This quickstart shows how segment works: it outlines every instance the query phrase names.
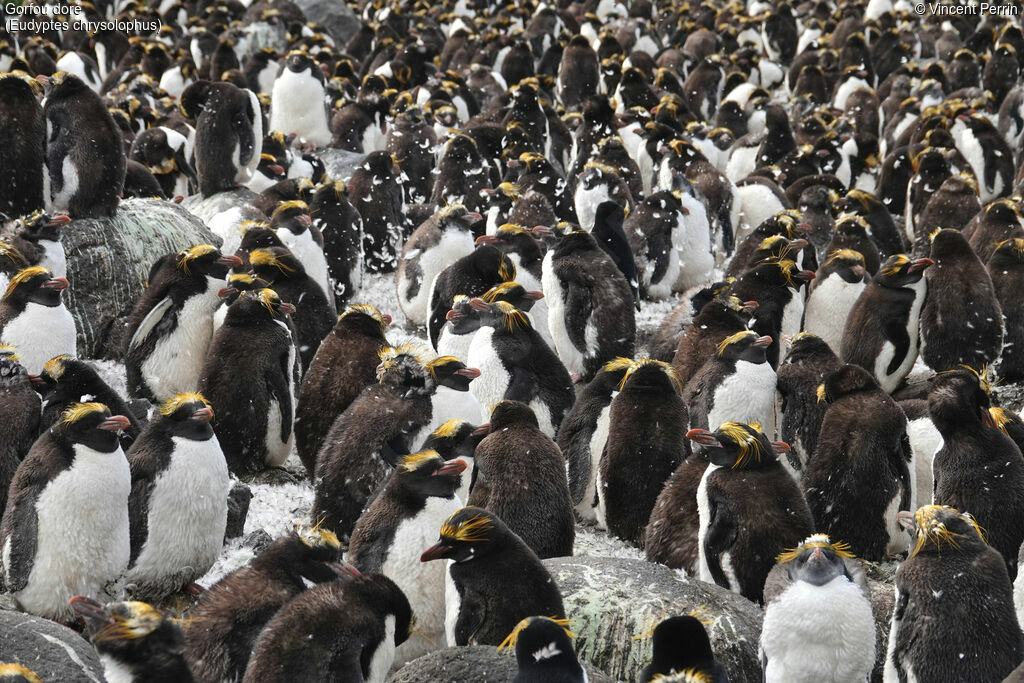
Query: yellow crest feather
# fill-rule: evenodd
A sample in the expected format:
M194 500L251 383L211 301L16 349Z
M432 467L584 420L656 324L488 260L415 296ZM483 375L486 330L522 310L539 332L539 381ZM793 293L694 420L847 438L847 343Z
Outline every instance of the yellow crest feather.
M190 265L193 260L217 251L217 248L212 245L206 244L200 244L184 250L178 253L177 258L177 268L187 275L190 275Z
M678 394L682 394L682 388L677 375L673 366L667 363L649 358L641 358L634 361L631 361L619 385L620 392L633 374L642 367L655 367L662 371L669 379ZM608 363L614 363L621 362L618 358Z
M492 287L479 298L483 299L486 303L495 303L498 297L508 293L510 291L517 286L520 287L519 283L512 281L506 281Z
M185 405L191 403L200 402L212 410L212 407L208 400L199 392L189 392L185 393L178 393L163 403L160 409L160 414L164 416L169 416Z
M487 532L493 528L493 524L490 519L483 515L476 515L456 525L451 522L452 518L460 513L456 512L441 526L441 536L464 542L481 542L487 540Z
M458 433L465 421L457 418L453 418L448 420L432 432L432 436L439 438L452 438Z
M32 266L18 271L11 279L3 298L9 297L17 287L31 279L42 274L52 275L50 271L44 267L40 266Z
M324 547L324 546L335 549L340 549L341 545L339 540L336 535L332 531L322 528L324 519L320 518L315 525L309 526L304 524L296 525L295 529L296 533L304 545L311 548Z
M815 534L808 538L795 548L787 550L777 556L776 561L781 563L785 563L793 561L806 549L815 548L830 549L838 556L848 558L853 558L854 556L850 549L849 544L844 542L832 542L826 534Z
M521 328L531 327L530 323L526 316L513 305L508 302L502 301L498 301L493 305L497 306L502 317L502 325L505 330L512 331Z
M423 467L426 463L442 458L436 450L425 450L420 452L407 455L401 458L399 462L399 469L404 472L411 472Z
M1013 414L1009 411L1003 408L994 406L989 408L989 412L998 428L1005 433L1007 432L1006 425L1013 421Z
M553 622L563 629L570 639L575 639L575 635L570 629L570 622L568 618L548 617L527 617L520 621L498 647L499 650L507 650L510 654L518 642L519 635L536 619L545 619Z
M64 424L72 424L93 413L108 411L108 407L105 404L97 402L92 402L88 403L77 403L73 404L62 412L61 419Z
M287 273L293 271L294 269L281 261L278 256L273 253L268 249L256 249L251 252L249 256L250 263L255 266L271 266L276 268L282 273Z
M303 200L288 200L278 204L272 214L271 218L272 220L285 212L295 209L300 209L308 213L309 209L308 205Z
M981 540L985 541L984 532L969 513L960 513L950 506L938 505L927 505L919 508L914 514L917 527L917 537L915 545L909 554L908 559L917 555L924 546L930 543L935 546L937 551L941 551L943 542L955 549L959 548L958 538L963 538L963 535L952 532L946 528L945 524L936 519L938 511L943 510L955 512L972 526Z
M721 357L724 353L727 347L747 337L753 335L755 338L757 333L749 330L744 330L731 335L720 342L717 347L717 356Z
M762 445L756 434L750 432L747 427L760 431L757 427L734 421L728 421L719 426L718 430L732 439L736 442L740 450L738 457L731 467L734 469L739 468L747 464L752 459L760 463L763 454Z

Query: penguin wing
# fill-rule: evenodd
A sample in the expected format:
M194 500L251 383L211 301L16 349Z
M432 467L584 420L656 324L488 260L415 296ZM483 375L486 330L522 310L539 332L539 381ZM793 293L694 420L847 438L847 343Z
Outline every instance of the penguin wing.
M292 394L289 388L289 379L294 369L289 362L289 355L284 349L278 359L278 369L271 368L268 374L268 386L272 399L277 399L281 417L281 423L280 436L283 443L289 440L292 428Z
M127 351L131 352L145 342L154 329L158 329L160 336L169 331L169 327L174 324L173 318L165 315L175 306L173 301L169 296L164 298L145 316L128 343Z
M512 367L510 370L510 379L503 398L505 400L514 400L529 404L533 398L537 397L538 389L538 382L535 373L525 368L519 367Z
M571 343L583 354L587 355L586 328L593 311L593 306L590 295L591 289L588 283L569 280L563 282L563 297L565 301L565 326Z
M912 459L912 452L908 434L904 432L901 436L899 449L894 458L890 460L890 466L901 487L900 510L909 510L911 506L910 496L912 489L910 466Z
M40 494L50 478L41 469L32 469L25 478L20 481L17 475L11 485L11 492L0 530L0 559L3 563L4 575L6 579L6 590L13 593L25 589L32 569L37 547L38 519L36 504Z
M45 159L46 171L50 177L51 196L61 191L64 185L63 172L63 164L73 145L72 135L69 131L69 122L66 114L58 110L48 113L46 123L47 129L51 133L47 136L45 148ZM47 197L48 202L51 197Z
M883 336L895 347L892 359L886 369L886 374L891 375L895 373L903 362L910 348L910 338L906 324L906 319L901 316L893 316L884 321L882 328Z
M476 644L474 637L484 624L487 617L487 606L484 598L475 592L468 591L463 593L455 628L455 635L456 645L463 645Z
M729 550L735 542L737 537L737 527L734 514L725 498L717 490L709 491L710 519L704 541L704 550L710 572L718 585L723 586L729 586L729 582L721 565L721 555Z
M151 493L154 487L157 472L152 458L138 458L131 461L131 477L132 485L128 502L129 520L130 554L129 566L133 565L145 544L148 538L148 506Z

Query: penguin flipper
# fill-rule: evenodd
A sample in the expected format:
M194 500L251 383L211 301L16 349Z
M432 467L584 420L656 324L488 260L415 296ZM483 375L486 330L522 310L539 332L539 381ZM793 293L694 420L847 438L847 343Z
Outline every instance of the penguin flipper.
M165 322L164 316L174 307L174 301L169 297L165 297L148 313L139 325L129 342L127 352L133 351L141 345L153 331L156 328L162 324L165 326L171 324L169 320Z
M586 331L587 323L590 319L593 309L592 301L589 295L591 289L583 283L568 281L563 281L563 296L565 300L565 324L568 336L571 342L584 356L588 355L588 351L586 339Z
M150 458L136 458L131 464L131 474L132 486L128 502L130 549L129 567L133 566L148 538L148 527L149 499L155 483L155 467L147 466L153 460Z
M740 587L730 585L721 565L721 555L729 550L736 541L737 527L734 515L726 500L716 492L710 492L709 501L711 509L709 525L704 541L704 550L710 572L716 583L721 586L733 589Z
M278 367L276 371L272 368L268 374L269 389L271 397L277 400L281 417L280 436L282 443L286 443L291 435L293 418L292 396L289 390L288 379L292 374L294 370L289 361L289 356L288 352L282 352L278 360Z
M538 382L535 374L529 370L519 367L514 367L510 369L510 378L508 386L503 397L504 400L513 400L522 402L528 404L537 396L538 390Z
M233 128L238 138L238 150L240 166L245 167L252 158L254 154L258 154L257 143L262 147L262 140L256 141L254 137L253 122L245 105L249 103L249 98L245 98L235 112L232 123Z
M907 510L911 509L912 501L910 500L912 489L912 482L910 468L910 464L912 460L912 452L908 434L905 431L902 436L898 456L891 465L902 489L900 503L900 510Z
M893 357L886 369L886 375L892 375L897 371L905 359L910 347L910 339L905 320L895 317L886 321L882 329L886 339L893 345L894 349Z
M35 504L46 482L14 482L11 486L17 483L28 486L9 498L0 539L0 553L10 544L9 553L0 554L0 560L4 565L3 574L6 579L6 591L13 593L26 588L33 566L37 548L38 518Z
M487 616L486 604L483 597L473 592L463 594L455 627L455 637L457 646L476 644L475 636L484 624Z

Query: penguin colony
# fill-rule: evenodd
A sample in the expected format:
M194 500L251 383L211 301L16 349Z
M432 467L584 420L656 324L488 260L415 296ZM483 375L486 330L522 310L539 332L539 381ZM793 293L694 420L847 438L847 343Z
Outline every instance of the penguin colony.
M2 605L68 625L92 640L109 681L380 681L406 663L421 681L444 680L421 656L473 644L515 651L519 681L586 681L563 596L544 559L571 556L579 529L620 539L656 562L763 607L759 653L765 681L1024 681L1024 577L1017 576L1024 537L1024 428L1012 390L1024 376L1024 104L1024 29L1016 12L921 15L903 0L684 2L670 0L337 2L350 25L309 21L316 4L281 0L77 2L87 20L160 19L154 34L0 31L0 543ZM141 256L150 275L104 354L124 365L126 397L78 354L81 325L66 300L77 292L61 237L114 216L135 196L191 207L219 196L225 208L205 221L220 242ZM198 585L221 555L238 491L270 471L298 476L315 497L300 522L211 586ZM700 610L666 617L649 634L652 655L636 680L745 681L717 660ZM38 681L31 652L0 652L0 680ZM880 613L867 578L895 565L892 610ZM329 158L342 153L359 160L342 178L328 174ZM390 311L366 304L368 288L387 286Z

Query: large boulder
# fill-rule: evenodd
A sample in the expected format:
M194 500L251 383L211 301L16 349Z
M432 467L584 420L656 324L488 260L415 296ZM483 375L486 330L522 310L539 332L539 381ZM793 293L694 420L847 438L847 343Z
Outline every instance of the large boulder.
M326 173L331 179L347 181L365 158L364 154L338 149L322 149L314 152L324 164Z
M187 198L182 202L182 206L205 223L209 224L212 219L219 214L230 209L241 207L251 203L259 195L245 187L240 187L236 189L217 193L206 198L200 195L193 195Z
M91 645L79 635L70 629L48 620L13 611L0 610L0 663L10 663L19 664L30 669L43 681L60 681L64 683L101 683L105 680L102 666L97 655Z
M295 4L302 10L306 17L307 21L316 22L322 24L341 50L361 27L362 22L344 0L295 0Z
M516 659L513 652L500 651L493 646L468 646L437 650L407 663L388 679L390 683L421 683L426 680L435 683L507 683L513 680L518 671ZM590 683L612 683L614 679L584 662Z
M65 300L75 319L78 330L78 353L80 357L120 359L123 351L123 331L127 318L145 287L151 266L160 256L203 243L219 245L221 241L202 222L179 205L166 200L133 198L121 202L118 211L110 218L76 219L62 231L62 242L67 255L69 288Z
M563 557L543 561L560 587L572 630L576 635L576 649L581 659L589 662L618 680L635 681L640 671L651 660L651 638L634 638L642 634L649 634L663 618L694 612L706 623L715 657L725 666L731 681L761 681L758 647L762 621L761 608L740 596L713 585L685 577L662 565L629 559L590 557Z

